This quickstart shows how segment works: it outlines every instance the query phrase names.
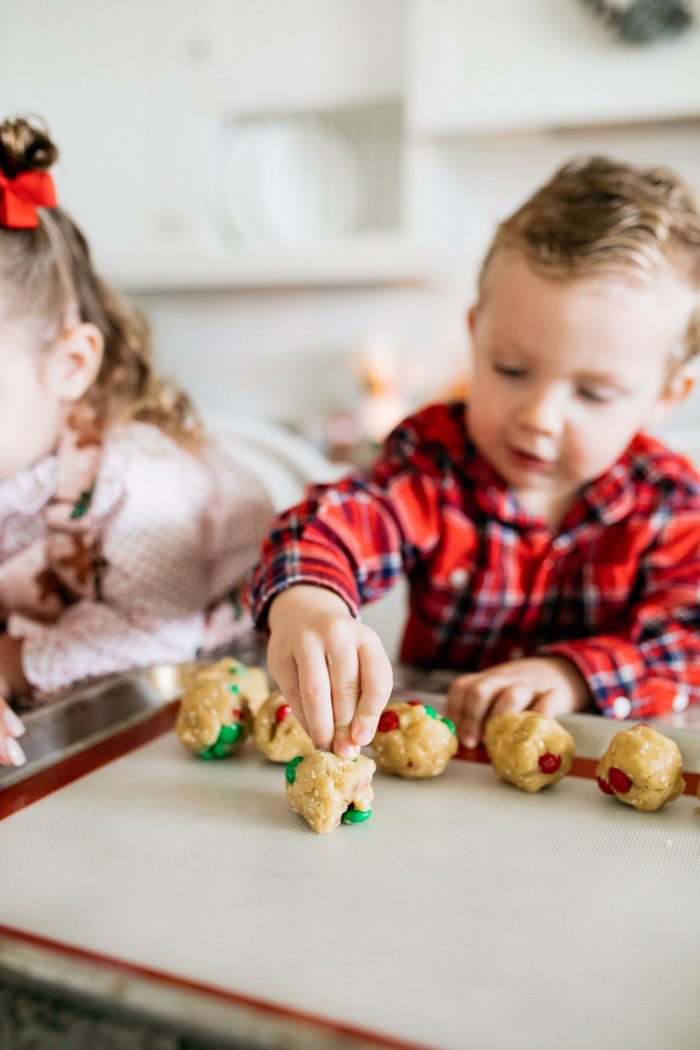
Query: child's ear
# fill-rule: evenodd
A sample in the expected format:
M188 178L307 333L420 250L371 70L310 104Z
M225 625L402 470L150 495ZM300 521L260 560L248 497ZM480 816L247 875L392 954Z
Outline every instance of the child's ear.
M675 408L689 396L695 386L697 379L697 371L692 365L688 364L677 369L667 382L666 386L653 406L649 423L657 424L663 421L671 412Z
M102 333L93 323L81 322L61 336L52 356L52 379L60 399L66 402L76 402L86 393L97 377L102 361L104 349L104 339Z

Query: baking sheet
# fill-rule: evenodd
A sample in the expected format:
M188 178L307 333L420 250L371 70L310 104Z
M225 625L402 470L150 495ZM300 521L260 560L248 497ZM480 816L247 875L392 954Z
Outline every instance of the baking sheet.
M636 1050L686 1050L700 1041L700 950L698 894L700 887L700 819L697 800L686 795L656 814L641 814L601 794L590 779L569 776L556 787L531 797L499 782L488 765L455 759L442 777L423 783L376 775L373 819L316 836L285 803L283 768L270 765L250 748L230 763L202 763L184 751L171 731L0 822L0 924L186 982L312 1016L318 1020L434 1047L488 1050L635 1046ZM600 754L606 737L621 727L591 716L572 716L568 723L579 745ZM695 736L678 731L686 769L695 769Z

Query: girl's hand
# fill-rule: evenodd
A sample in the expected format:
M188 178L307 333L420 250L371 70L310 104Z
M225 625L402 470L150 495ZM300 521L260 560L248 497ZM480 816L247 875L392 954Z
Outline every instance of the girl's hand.
M25 728L21 721L4 700L0 698L0 764L19 766L23 765L26 760L24 753L16 738L24 734Z
M552 717L586 708L593 698L583 676L572 662L561 656L527 658L505 662L481 672L459 676L450 685L447 698L447 714L455 722L458 737L465 747L474 748L483 738L485 723L494 715L530 709Z
M345 602L328 588L300 584L291 587L272 600L268 620L270 631L268 665L271 673L315 747L333 751L342 757L353 758L374 736L379 716L391 695L393 669L378 637L373 630L353 618Z

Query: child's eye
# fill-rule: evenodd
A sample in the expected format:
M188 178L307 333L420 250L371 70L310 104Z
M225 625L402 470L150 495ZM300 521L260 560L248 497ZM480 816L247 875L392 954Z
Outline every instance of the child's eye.
M581 387L578 392L583 399L591 402L600 404L607 403L613 400L614 396L613 392L611 391L596 390L591 388Z
M520 378L524 377L526 373L524 369L513 366L504 365L502 364L494 363L494 370L498 373L505 376L513 378Z

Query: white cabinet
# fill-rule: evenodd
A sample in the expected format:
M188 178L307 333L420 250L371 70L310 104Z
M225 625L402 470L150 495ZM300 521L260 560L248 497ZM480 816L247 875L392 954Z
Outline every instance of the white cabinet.
M423 278L427 260L401 236L402 0L201 0L195 6L185 0L122 0L115 2L27 0L10 7L0 42L4 110L31 110L46 116L65 157L57 174L61 200L81 224L106 275L128 290L317 283L393 282Z
M3 111L32 110L46 116L64 155L58 173L60 199L82 224L104 273L127 290L414 282L440 275L444 244L456 241L461 220L472 234L479 219L464 208L465 168L476 191L493 180L487 162L498 153L496 132L700 114L700 31L645 49L617 44L577 0L307 0L34 0L6 3L0 40L0 87ZM467 165L451 149L464 141L472 144Z
M491 0L487 3L468 3L463 0L412 0L409 9L407 91L407 123L413 134L440 136L695 116L700 113L700 29L696 26L679 38L644 47L619 43L579 0Z

